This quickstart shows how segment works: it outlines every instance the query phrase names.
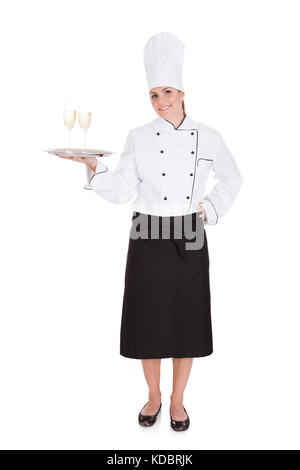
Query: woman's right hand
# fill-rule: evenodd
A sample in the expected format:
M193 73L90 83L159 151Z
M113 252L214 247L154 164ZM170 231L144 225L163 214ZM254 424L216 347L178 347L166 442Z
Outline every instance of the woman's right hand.
M97 165L98 161L96 157L74 157L62 155L56 155L61 158L67 159L79 162L84 163L93 171L95 172Z

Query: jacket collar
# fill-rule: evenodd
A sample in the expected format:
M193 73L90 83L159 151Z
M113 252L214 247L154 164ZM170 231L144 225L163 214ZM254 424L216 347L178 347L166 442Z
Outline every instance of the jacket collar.
M196 128L195 122L190 118L186 115L185 116L183 120L177 128L175 128L173 124L171 122L160 117L154 120L154 125L155 123L156 128L163 131L163 130L171 132L175 132L179 130L195 130Z

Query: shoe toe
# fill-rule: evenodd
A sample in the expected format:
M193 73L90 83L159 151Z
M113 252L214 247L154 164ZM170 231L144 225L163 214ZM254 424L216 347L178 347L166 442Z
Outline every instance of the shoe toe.
M156 420L156 417L154 416L149 416L141 415L140 413L139 418L139 423L144 426L150 426L154 424Z
M179 422L181 421L173 421L172 419L172 428L176 431L183 431L189 428L189 423L186 419L186 421Z

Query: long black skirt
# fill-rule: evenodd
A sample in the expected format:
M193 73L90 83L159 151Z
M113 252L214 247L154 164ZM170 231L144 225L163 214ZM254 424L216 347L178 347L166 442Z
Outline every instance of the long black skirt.
M206 233L201 218L203 242L201 249L185 249L187 239L183 234L182 239L176 239L174 235L174 217L167 217L171 224L170 238L162 238L161 222L165 217L159 217L159 238L129 238L129 242L126 267L120 338L120 354L125 357L139 359L201 357L210 355L213 351L209 272L209 257ZM192 225L195 230L198 214L194 213L181 218L192 217ZM143 214L149 218L149 235L151 224L151 215ZM132 221L142 214L134 212Z

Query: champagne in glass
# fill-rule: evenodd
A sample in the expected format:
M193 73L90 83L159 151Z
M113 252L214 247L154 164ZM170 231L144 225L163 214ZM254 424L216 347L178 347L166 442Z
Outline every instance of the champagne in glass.
M84 148L86 148L86 132L88 128L89 128L91 123L92 114L93 113L89 112L80 111L78 114L78 118L80 127L83 129L84 133Z
M66 110L66 108L63 112L63 118L65 126L68 129L69 133L68 144L68 148L72 147L71 146L71 131L75 124L76 120L76 111L72 110Z

